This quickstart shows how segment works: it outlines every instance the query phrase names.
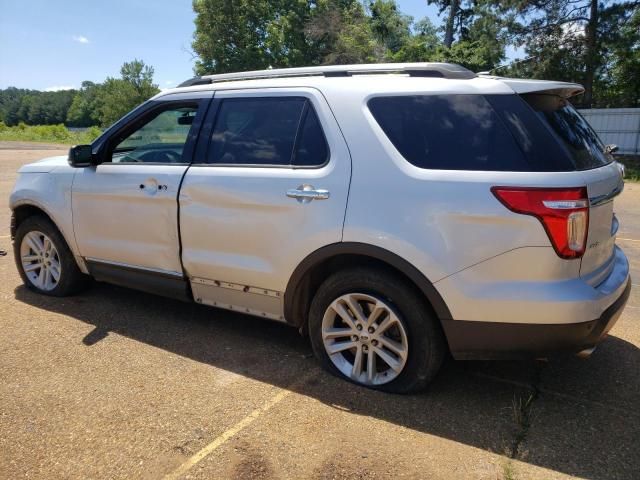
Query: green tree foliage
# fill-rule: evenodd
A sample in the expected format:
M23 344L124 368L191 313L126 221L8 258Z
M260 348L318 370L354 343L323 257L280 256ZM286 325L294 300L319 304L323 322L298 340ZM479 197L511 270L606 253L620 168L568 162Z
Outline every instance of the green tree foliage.
M376 0L369 3L370 18L368 23L370 23L372 32L376 38L385 48L391 55L395 54L404 46L408 43L412 35L411 28L413 22L413 18L400 12L395 1L385 0Z
M435 53L441 42L438 36L438 29L427 17L413 24L413 34L407 41L392 57L392 61L397 62L414 62L429 61L433 60Z
M611 76L616 74L615 66L637 62L637 23L634 32L633 25L640 5L640 1L604 2L596 0L508 0L501 2L504 11L513 10L519 17L512 30L517 43L525 47L526 54L530 61L520 63L508 72L513 75L573 81L583 84L586 89L581 102L584 107L598 106L610 96L606 90L606 85L620 83Z
M4 90L0 90L0 120L9 126L17 125L20 121L30 124L50 124L63 123L66 119L66 113L70 106L76 93L75 89L51 92L44 92L33 90L27 90L10 87Z
M371 20L362 4L356 1L342 0L326 0L318 3L306 26L306 33L314 50L314 55L318 62L324 64L337 64L368 63L384 61L385 48L376 36ZM380 23L376 26L381 30L382 26Z
M153 83L153 68L138 60L122 64L121 78L107 78L104 83L98 84L88 81L83 82L80 90L68 90L53 92L20 89L12 87L0 91L0 121L7 126L15 126L22 122L27 125L50 125L65 124L72 127L107 126L114 122L136 106L159 92L158 86Z
M74 97L67 113L67 124L74 127L88 127L100 124L100 117L98 97L98 93L100 86L90 81L84 81L81 88Z
M313 51L304 33L304 27L316 5L315 2L304 0L193 0L193 8L197 15L195 22L196 30L192 46L198 57L195 67L196 74L213 73L220 73L272 67L285 67L314 63Z
M600 77L598 87L601 82L603 87L596 90L602 92L599 99L599 106L640 107L640 9L637 9L627 22L618 30L619 36L616 42L612 43L607 53L606 74Z
M135 107L159 92L158 86L153 83L153 67L145 65L143 61L135 60L124 64L121 68L121 78L114 78L108 77L98 90L96 96L97 109L98 113L101 126L109 126Z
M444 35L441 48L434 50L433 60L460 63L473 70L488 70L498 65L505 59L505 49L510 37L510 29L513 24L513 13L507 8L501 8L497 2L486 0L427 0L427 3L436 5L441 15L446 15L445 23L442 29Z
M412 61L456 61L472 69L483 70L495 67L503 60L507 38L505 22L492 2L485 0L441 1L429 0L440 5L442 12L449 10L453 15L451 42L443 44L438 31L427 18L414 23L413 18L402 13L395 0L294 0L257 1L239 0L194 0L193 5L196 15L193 48L198 57L195 69L197 74L204 74L306 65Z

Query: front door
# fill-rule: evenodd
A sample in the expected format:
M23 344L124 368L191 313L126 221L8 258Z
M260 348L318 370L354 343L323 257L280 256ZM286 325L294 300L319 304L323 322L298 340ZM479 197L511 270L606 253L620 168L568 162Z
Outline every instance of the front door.
M102 163L79 171L75 177L72 192L73 226L79 251L90 265L108 266L182 276L179 249L177 196L183 176L191 162L196 131L210 99L172 99L168 96L149 103L149 107L111 136L104 144L100 156Z
M179 199L184 268L191 281L195 299L203 303L234 309L241 307L243 312L282 320L282 294L294 269L308 255L323 246L341 241L351 170L351 161L345 141L325 99L317 90L308 88L217 91L205 124L213 124L208 133L202 132L197 148L206 151L205 162L193 164L185 176Z

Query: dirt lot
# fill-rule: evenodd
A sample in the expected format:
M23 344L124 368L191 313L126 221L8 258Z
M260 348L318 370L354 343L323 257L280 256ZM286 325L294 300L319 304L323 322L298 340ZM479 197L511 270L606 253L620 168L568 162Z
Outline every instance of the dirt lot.
M393 396L357 388L321 372L312 357L309 345L293 330L278 324L99 284L82 296L55 300L30 293L21 284L10 253L0 260L0 478L127 478L262 479L288 478L349 479L412 478L447 479L510 479L547 478L630 479L640 476L640 294L636 288L620 321L598 351L588 360L571 359L564 362L449 362L428 393L414 396ZM65 153L32 145L0 143L0 249L10 250L8 198L17 167L36 158ZM619 243L629 256L636 279L640 274L640 184L629 184L616 206L621 223Z

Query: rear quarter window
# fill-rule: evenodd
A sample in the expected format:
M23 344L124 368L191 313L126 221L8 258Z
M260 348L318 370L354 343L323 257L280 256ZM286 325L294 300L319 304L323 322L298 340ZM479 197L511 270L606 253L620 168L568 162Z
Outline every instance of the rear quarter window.
M369 100L368 106L374 118L398 151L408 162L420 168L429 169L496 171L527 171L531 169L524 155L510 132L485 98L480 95L416 95L408 96L375 97Z
M557 95L545 94L526 94L521 97L533 110L541 123L545 126L554 138L555 142L563 147L570 163L571 170L584 170L591 169L606 165L613 160L611 156L604 153L604 146L595 132L584 118L575 109L568 100Z

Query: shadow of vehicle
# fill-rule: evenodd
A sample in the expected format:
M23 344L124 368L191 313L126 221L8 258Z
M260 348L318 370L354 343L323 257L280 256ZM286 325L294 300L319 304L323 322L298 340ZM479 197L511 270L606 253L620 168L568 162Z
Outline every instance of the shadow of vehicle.
M293 329L284 325L234 313L171 300L98 283L83 296L60 299L40 296L21 286L16 288L15 295L18 300L42 309L70 316L94 327L84 338L70 339L90 347L113 333L207 364L287 389L301 376L311 374L311 379L295 387L296 392L316 399L332 407L371 417L510 457L558 472L586 478L636 478L640 469L640 416L637 411L640 400L640 350L632 344L611 335L590 360L570 359L560 363L530 362L448 362L426 394L405 396L385 394L357 387L321 371L314 360L308 342Z

